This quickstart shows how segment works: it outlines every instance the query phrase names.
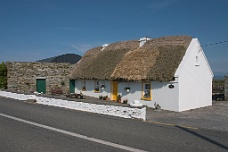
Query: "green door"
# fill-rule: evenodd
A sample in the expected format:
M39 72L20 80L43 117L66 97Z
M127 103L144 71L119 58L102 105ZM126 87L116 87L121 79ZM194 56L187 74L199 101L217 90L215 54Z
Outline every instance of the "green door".
M37 92L41 93L41 91L44 95L46 92L46 80L44 79L38 79L36 80Z
M70 93L75 93L75 80L70 80Z

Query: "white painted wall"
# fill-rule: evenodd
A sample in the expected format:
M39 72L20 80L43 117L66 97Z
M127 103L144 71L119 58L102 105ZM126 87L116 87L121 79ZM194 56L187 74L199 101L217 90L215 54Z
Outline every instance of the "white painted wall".
M160 105L162 109L170 110L174 111L178 111L178 92L179 88L177 80L172 82L151 82L152 90L152 100L150 101L145 100L141 100L142 90L142 82L118 82L118 94L122 95L122 100L127 99L128 99L128 104L133 103L134 100L139 100L142 104L147 106L150 107L154 107L155 102ZM75 92L78 93L82 92L84 95L93 97L98 98L100 94L101 95L104 96L108 95L109 99L111 96L111 82L109 81L99 81L101 87L103 84L107 87L103 90L100 89L100 93L95 93L94 90L94 81L92 80L86 80L86 91L81 91L82 86L81 85L81 80L76 80L75 83L76 89L75 87ZM175 87L171 90L168 86L173 83ZM130 87L130 91L128 93L125 89L125 87Z
M139 100L140 102L141 94L141 87L142 87L140 82L119 82L118 85L118 91L121 96L122 96L122 100L127 99L128 99L128 103L133 103L134 100ZM128 93L125 89L125 87L130 87L130 91Z
M213 74L203 51L197 38L193 38L191 42L181 63L179 67L176 72L176 75L179 75L179 110L177 111L183 111L191 109L193 109L206 106L211 106L212 104L212 82ZM196 56L198 56L198 63L196 63Z
M147 106L150 107L154 107L154 104L155 102L160 105L162 109L164 109L174 111L178 111L178 97L179 86L177 80L176 81L168 82L151 82L152 90L152 100L150 101L145 100L141 100L142 90L142 82L119 82L118 87L119 94L121 94L123 100L127 98L129 103L133 103L134 100L139 100L142 104ZM130 92L126 92L124 88L126 87L131 87ZM168 86L172 83L175 87L172 89L171 90Z
M175 81L169 82L152 82L152 101L155 102L161 106L161 110L162 109L173 111L178 111L179 105L179 84L177 78ZM169 86L171 84L175 85L174 86L174 88L170 89Z
M86 91L82 91L81 88L82 88L82 84L81 80L75 80L75 91L76 93L80 93L80 90L83 94L83 95L87 96L94 97L98 98L99 96L100 95L105 96L107 95L110 99L110 94L111 96L110 92L111 90L110 85L110 81L104 80L100 80L99 83L100 87L102 85L105 85L105 89L103 90L100 88L100 92L94 92L95 86L95 81L93 80L86 80Z

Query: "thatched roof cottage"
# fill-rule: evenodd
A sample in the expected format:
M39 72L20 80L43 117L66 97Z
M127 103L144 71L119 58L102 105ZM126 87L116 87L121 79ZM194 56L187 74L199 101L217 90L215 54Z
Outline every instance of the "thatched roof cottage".
M167 36L165 37L155 38L151 39L147 38L141 38L140 40L124 41L101 46L88 50L78 63L75 66L70 75L72 85L71 85L73 92L78 92L82 91L85 95L96 97L101 96L99 95L107 96L112 100L117 100L118 95L121 95L121 100L128 99L129 104L136 100L145 105L152 107L155 105L159 104L163 110L182 111L210 105L212 104L211 95L213 74L203 51L197 38L193 38L188 36Z

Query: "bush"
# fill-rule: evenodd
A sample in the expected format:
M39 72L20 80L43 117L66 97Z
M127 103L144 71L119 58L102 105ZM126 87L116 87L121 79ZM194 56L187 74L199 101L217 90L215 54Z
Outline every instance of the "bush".
M1 65L0 63L0 88L5 88L6 90L7 86L7 70L6 66L4 62L3 61Z
M51 93L52 95L59 94L63 94L63 92L61 88L57 86L56 86L52 88L51 89Z

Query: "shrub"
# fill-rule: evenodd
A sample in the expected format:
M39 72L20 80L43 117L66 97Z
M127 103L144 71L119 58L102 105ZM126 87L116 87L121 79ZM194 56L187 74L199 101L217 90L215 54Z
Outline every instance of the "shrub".
M5 88L6 90L7 86L7 70L6 66L4 62L3 61L1 65L0 63L0 88Z
M57 94L63 94L63 93L62 89L58 86L54 86L56 87L51 88L51 94L54 94L52 95Z

